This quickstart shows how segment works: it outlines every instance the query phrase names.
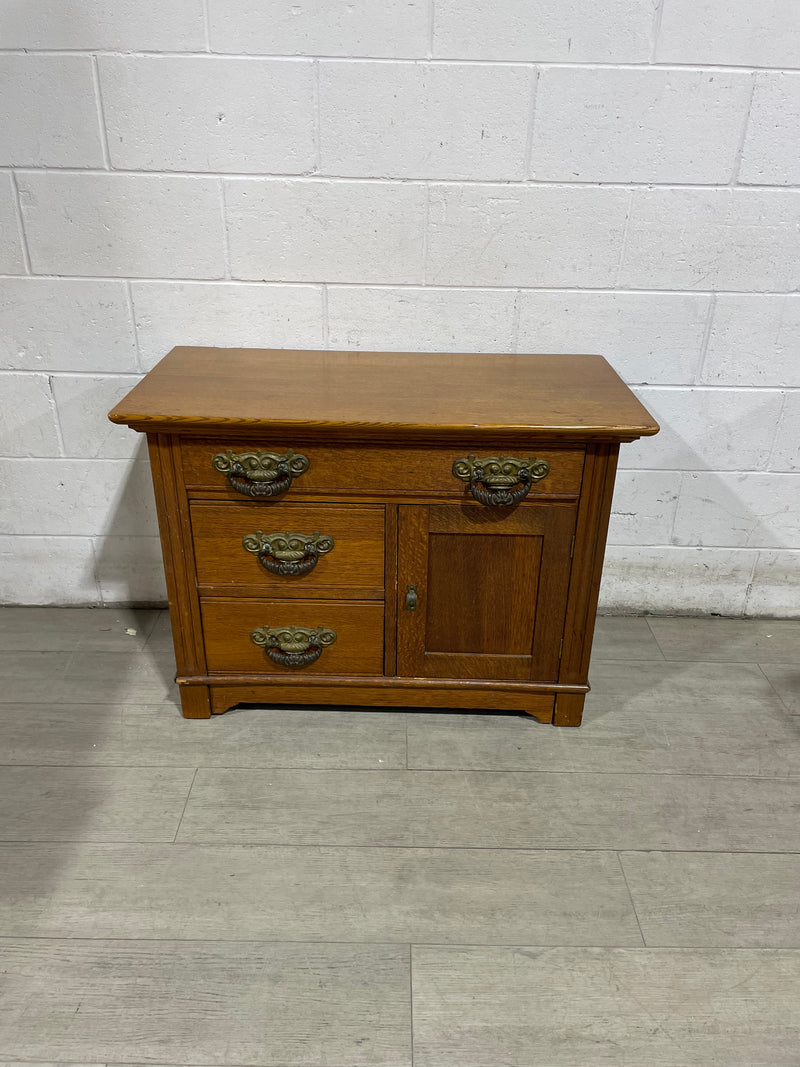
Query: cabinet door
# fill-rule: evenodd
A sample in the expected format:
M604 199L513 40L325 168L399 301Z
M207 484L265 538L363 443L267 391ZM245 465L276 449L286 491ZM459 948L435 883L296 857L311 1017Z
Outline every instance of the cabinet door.
M575 504L544 503L509 509L496 509L478 505L403 506L399 507L398 674L403 676L553 681L557 679L569 580L571 547L576 515Z

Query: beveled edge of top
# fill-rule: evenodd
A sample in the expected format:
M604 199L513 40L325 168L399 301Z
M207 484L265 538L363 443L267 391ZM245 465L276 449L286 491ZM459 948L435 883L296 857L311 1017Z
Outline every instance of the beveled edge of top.
M660 427L631 390L602 356L596 354L472 353L422 353L276 349L233 349L179 346L170 351L108 414L110 422L126 425L140 432L180 433L193 435L227 433L239 436L256 431L310 433L322 437L350 437L364 440L412 437L451 437L467 435L474 438L503 438L522 435L550 437L561 440L629 441L658 433ZM418 422L387 420L296 418L268 418L218 413L198 414L194 411L181 411L182 401L165 402L161 397L163 387L203 376L192 374L187 359L200 363L215 359L215 371L224 355L265 360L272 354L284 360L295 355L304 360L346 358L350 362L388 357L422 359L428 362L463 359L484 361L530 359L553 361L574 372L576 360L598 369L604 385L618 393L618 403L628 409L625 421L583 422L578 420L523 422Z

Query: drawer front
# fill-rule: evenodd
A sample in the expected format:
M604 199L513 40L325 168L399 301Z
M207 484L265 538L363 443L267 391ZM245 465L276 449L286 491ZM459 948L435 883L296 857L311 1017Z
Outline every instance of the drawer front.
M309 505L275 502L270 504L194 502L190 507L198 586L214 595L313 597L325 596L361 599L382 599L384 579L384 508L379 505L352 506L325 504Z
M208 671L213 672L233 672L270 674L381 675L383 671L383 604L374 602L219 598L200 600ZM316 636L305 642L301 633L292 641L281 637L280 643L269 648L252 642L250 633L263 628L280 632L292 627L318 631ZM310 648L310 657L319 650L318 658L301 666L286 665L279 661L289 654L302 654L303 648ZM335 633L335 640L330 641L329 632Z
M200 440L187 438L182 440L182 459L185 485L192 490L214 489L224 493L232 499L243 499L242 493L233 488L227 474L213 466L213 457L229 450L238 456L261 451L284 455L291 449L309 460L307 469L292 477L291 486L281 496L286 499L318 493L390 495L444 495L471 500L469 485L454 475L453 464L474 454L480 459L502 455L527 460L532 456L549 464L549 472L530 486L529 499L550 495L579 495L584 457L583 448L547 449L507 446L501 449L467 443L455 446L401 446L345 445L323 446L271 441Z

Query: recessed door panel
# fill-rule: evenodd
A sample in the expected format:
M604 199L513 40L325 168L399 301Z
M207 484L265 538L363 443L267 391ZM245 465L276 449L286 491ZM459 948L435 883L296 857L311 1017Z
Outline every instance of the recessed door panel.
M431 652L450 652L507 655L529 655L541 559L541 538L533 536L469 535L450 533L430 533L428 541L428 574L427 588L429 609L426 615L426 649Z
M575 522L574 504L550 504L512 509L491 509L477 505L401 506L399 532L398 674L409 676L556 680L569 577L570 548Z

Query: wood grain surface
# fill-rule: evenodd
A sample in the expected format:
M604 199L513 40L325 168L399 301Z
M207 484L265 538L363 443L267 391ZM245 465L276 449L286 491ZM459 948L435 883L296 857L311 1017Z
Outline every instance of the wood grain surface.
M381 674L383 669L383 606L382 602L282 599L216 599L201 600L201 606L209 671L250 672L285 675L334 674ZM275 664L259 646L249 640L253 629L266 626L274 628L293 626L314 628L320 626L335 630L337 641L323 649L320 658L307 666L296 669Z
M605 360L598 355L391 353L203 348L179 347L172 350L110 413L110 420L143 429L182 427L292 429L309 428L379 436L384 433L465 433L477 439L496 433L538 432L554 438L629 440L658 432L657 424Z
M501 441L490 442L479 448L476 440L467 438L451 445L421 444L371 445L366 449L363 442L325 444L276 430L260 439L184 439L181 446L184 482L191 491L212 489L238 501L248 499L231 487L225 475L212 466L212 456L229 448L235 452L259 449L280 452L290 449L308 456L310 463L308 470L294 479L291 487L282 499L293 500L322 492L335 493L349 497L376 493L386 497L414 494L442 494L469 503L473 502L468 485L453 474L453 463L478 449L481 456L498 455L504 447ZM550 471L545 478L531 486L527 500L553 495L575 496L580 492L584 452L582 448L544 449L521 442L515 451L506 446L506 451L526 460L533 453L550 464ZM272 506L271 500L262 500L262 506Z
M339 506L323 504L312 506L278 502L268 505L242 502L238 505L195 503L190 507L198 583L204 595L355 598L383 600L384 574L384 515L381 506ZM267 535L282 532L310 534L317 532L334 539L332 551L321 555L310 573L298 576L274 575L263 566L256 555L243 547L242 538L259 531Z

